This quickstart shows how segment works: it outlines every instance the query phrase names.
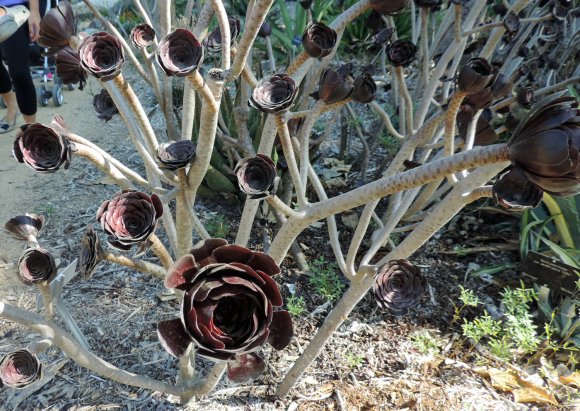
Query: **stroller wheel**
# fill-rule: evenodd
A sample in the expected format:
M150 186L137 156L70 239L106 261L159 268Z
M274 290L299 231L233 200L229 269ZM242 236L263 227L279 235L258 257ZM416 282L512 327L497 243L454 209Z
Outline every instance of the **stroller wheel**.
M45 86L44 85L40 85L37 90L37 94L38 102L40 105L44 107L48 105L49 97L48 98L48 93Z
M62 105L64 100L64 99L61 86L57 84L55 84L52 91L52 97L54 104L58 107Z
M74 84L68 84L67 86L69 91L71 91L75 89L75 88Z

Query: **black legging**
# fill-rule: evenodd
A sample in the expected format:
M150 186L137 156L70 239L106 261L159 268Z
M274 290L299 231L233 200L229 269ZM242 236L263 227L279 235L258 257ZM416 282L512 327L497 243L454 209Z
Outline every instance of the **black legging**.
M12 90L12 84L14 87L17 102L20 112L24 115L34 115L37 111L37 101L36 92L29 65L29 42L28 23L26 22L9 38L0 44L0 93L6 93ZM1 62L4 58L8 67L8 72L5 66Z

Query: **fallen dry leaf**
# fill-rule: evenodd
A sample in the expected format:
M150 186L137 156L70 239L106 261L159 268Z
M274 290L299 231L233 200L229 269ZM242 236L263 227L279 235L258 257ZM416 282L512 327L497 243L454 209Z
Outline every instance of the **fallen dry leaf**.
M516 373L511 371L507 372L491 368L491 369L487 370L487 375L491 380L493 387L500 390L513 393L515 402L524 403L534 403L558 405L558 402L552 394L544 388L523 379ZM480 369L477 373L483 376L486 374Z
M580 372L577 371L567 376L561 376L558 378L559 382L565 385L573 385L579 388L580 388Z

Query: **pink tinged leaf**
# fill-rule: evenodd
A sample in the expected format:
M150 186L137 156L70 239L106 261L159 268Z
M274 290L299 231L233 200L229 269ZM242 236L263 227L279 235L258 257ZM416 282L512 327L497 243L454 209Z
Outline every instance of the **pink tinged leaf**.
M253 252L247 248L236 245L225 245L216 249L213 254L217 262L224 263L229 263L236 262L245 263L251 259Z
M197 264L201 267L205 266L212 263L215 263L216 261L212 254L216 249L222 246L227 245L227 241L223 239L207 239L201 245L190 250L189 253L192 254Z
M185 274L196 267L194 258L191 254L187 254L174 263L172 267L170 267L169 272L165 280L165 286L168 288L178 288L188 283L188 279L187 279Z
M168 352L173 356L178 358L185 353L191 343L191 339L184 328L181 319L174 319L172 320L160 321L157 326L157 331L160 342L167 352Z
M237 383L244 383L258 378L265 371L266 365L264 361L257 355L253 353L236 356L236 360L228 363L227 375L230 381Z
M270 335L267 341L277 350L282 350L289 344L293 336L293 326L290 314L286 311L277 311L273 313L272 323L270 325Z

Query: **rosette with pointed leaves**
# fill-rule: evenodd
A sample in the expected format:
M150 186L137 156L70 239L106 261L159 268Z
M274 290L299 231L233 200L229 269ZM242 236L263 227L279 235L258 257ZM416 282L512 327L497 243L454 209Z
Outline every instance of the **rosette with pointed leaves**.
M18 261L19 275L20 280L28 285L50 280L57 272L56 262L50 252L40 247L29 247L24 250Z
M108 121L115 115L119 113L119 112L112 98L106 89L102 89L99 93L94 96L93 101L93 106L98 118L103 120Z
M90 279L95 269L103 258L103 250L100 243L99 237L91 225L88 225L81 240L81 249L79 257L79 271L84 279Z
M508 150L510 158L513 164L521 167L529 180L548 193L557 196L569 196L580 192L580 111L578 107L578 102L574 97L566 96L566 92L560 92L540 100L533 106L525 120L521 121L508 143Z
M157 51L157 60L160 66L168 76L186 76L194 72L201 64L203 60L204 48L192 32L186 29L177 29L167 34L160 42Z
M415 57L417 52L417 48L413 42L406 40L397 40L389 45L387 49L387 55L389 62L395 66L400 66L404 67L409 65L413 61Z
M155 229L157 221L163 214L163 206L161 201L156 194L150 196L145 193L134 190L124 190L115 195L111 200L107 200L101 204L96 214L96 218L100 223L105 232L109 234L107 241L110 245L117 249L125 251L129 250L132 246L148 239Z
M528 179L525 172L519 166L509 167L508 171L501 174L493 185L492 192L493 198L497 205L512 211L521 211L525 209L538 207L543 197L543 191Z
M409 308L413 306L418 302L426 287L426 281L418 268L405 259L393 260L381 268L376 278L373 287L375 298L378 304L381 308L388 309L394 316L401 316L406 314Z
M473 58L465 65L460 70L457 79L457 86L460 91L466 93L471 94L479 92L485 89L490 83L495 76L496 72L491 64L484 58Z
M221 53L222 49L222 40L220 28L218 25L208 36L205 41L205 45L207 52L211 55ZM228 20L230 33L230 46L232 46L240 32L241 26L240 19L236 16L228 16Z
M363 103L369 103L374 100L377 88L376 84L372 77L369 73L364 73L356 78L355 79L353 85L353 91L351 95L352 100Z
M499 138L495 132L494 128L489 124L493 116L491 110L485 108L479 117L476 126L474 145L485 145L493 143ZM468 105L462 105L457 115L457 125L460 137L465 139L467 134L467 130L472 119L475 113L475 109Z
M175 170L186 167L190 164L194 157L196 152L196 146L191 140L179 140L181 141L170 142L162 144L158 147L157 154L157 160L161 163L161 167L170 170Z
M153 44L156 34L154 29L149 24L144 23L136 25L131 31L130 34L130 38L132 43L135 47L139 49L143 49Z
M68 170L71 161L73 145L66 136L68 132L62 118L58 114L48 126L38 123L22 125L17 131L16 137L13 146L13 153L18 162L26 164L39 173L48 173L57 171L62 166Z
M302 44L306 53L313 58L321 58L329 55L332 51L336 44L337 39L337 35L336 31L321 22L314 21L306 27L302 37Z
M330 68L326 68L322 73L320 78L318 90L310 95L315 99L324 101L327 104L333 104L344 100L351 96L353 89L353 81L352 77L345 75L343 71L338 72Z
M249 105L264 112L272 114L281 112L289 109L293 102L298 90L294 81L291 77L286 74L275 74L261 80L253 91L249 101Z
M40 46L46 48L45 54L50 56L59 50L68 46L71 36L76 35L76 23L71 4L65 0L58 2L57 6L48 10L46 14L42 19L39 26L39 37L37 41Z
M79 90L83 90L87 80L87 75L80 63L80 58L78 53L69 46L66 47L58 51L55 58L56 68L56 73L62 80L63 84L79 84Z
M387 14L392 15L396 14L401 11L410 4L410 0L370 0L370 4L372 9L376 12L382 14Z
M274 188L276 173L276 168L274 162L267 156L260 153L255 156L242 159L235 167L235 171L239 186L242 191L252 199L259 199L268 196Z
M496 100L510 93L513 87L513 83L503 74L498 72L497 68L493 68L494 75L488 84L488 85L478 92L469 94L464 100L463 104L469 105L477 109L483 109L488 107Z
M107 81L112 79L121 73L122 66L125 61L124 51L120 40L116 37L105 32L98 32L83 39L79 46L79 54L81 66L89 73L102 81Z
M26 387L28 385L41 378L41 373L42 367L37 357L27 350L19 350L6 354L0 361L0 379L6 386L17 389Z
M181 258L170 268L165 283L168 288L176 288L184 292L180 318L160 322L157 327L160 340L165 349L172 355L178 357L184 354L191 343L195 344L197 354L210 359L228 361L228 377L235 382L241 382L258 377L265 369L265 362L254 352L267 342L279 351L289 344L293 334L291 317L287 311L274 311L275 307L281 307L283 302L278 286L272 278L281 270L270 256L236 245L228 245L224 239L208 239Z
M18 240L28 240L30 236L36 238L43 226L45 221L45 216L31 213L27 213L13 217L5 223L5 229L14 235Z

